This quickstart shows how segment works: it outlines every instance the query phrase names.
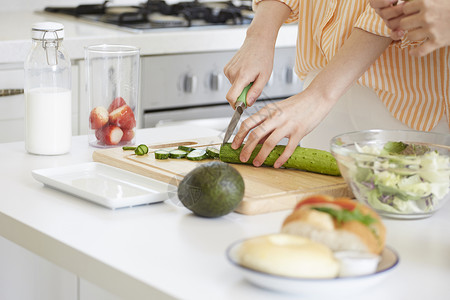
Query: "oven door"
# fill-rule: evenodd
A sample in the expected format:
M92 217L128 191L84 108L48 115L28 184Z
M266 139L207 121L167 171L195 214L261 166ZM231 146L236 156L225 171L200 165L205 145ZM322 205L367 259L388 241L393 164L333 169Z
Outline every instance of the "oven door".
M176 125L182 125L182 124L198 126L217 130L225 132L234 112L230 105L226 103L215 105L172 109L149 111L145 112L143 116L144 127L156 127ZM264 101L258 100L252 107L248 107L244 112L241 118L241 122L253 114L266 105L281 100L277 99L275 100L268 100Z

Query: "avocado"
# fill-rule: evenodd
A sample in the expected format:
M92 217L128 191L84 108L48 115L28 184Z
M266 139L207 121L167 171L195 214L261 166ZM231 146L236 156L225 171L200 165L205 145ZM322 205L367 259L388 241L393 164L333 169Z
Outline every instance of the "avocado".
M234 210L243 198L245 188L244 181L240 173L233 167L225 163L217 161L213 161L200 165L188 173L180 183L178 187L178 197L183 205L197 215L212 218L219 217L227 214Z

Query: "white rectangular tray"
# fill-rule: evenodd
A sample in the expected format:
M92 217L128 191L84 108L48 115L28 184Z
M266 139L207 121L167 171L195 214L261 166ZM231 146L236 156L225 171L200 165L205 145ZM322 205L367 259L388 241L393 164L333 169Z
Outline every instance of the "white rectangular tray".
M177 189L172 185L153 179L130 172L104 164L95 162L53 168L35 170L31 171L34 178L45 185L74 195L112 209L127 207L152 203L161 202L169 198L169 192L173 192Z

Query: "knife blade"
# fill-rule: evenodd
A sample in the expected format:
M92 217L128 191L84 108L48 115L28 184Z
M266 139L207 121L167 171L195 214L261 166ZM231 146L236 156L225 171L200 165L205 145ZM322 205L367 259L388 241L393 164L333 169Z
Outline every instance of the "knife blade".
M228 126L223 140L223 144L227 143L234 131L239 121L244 110L246 109L247 105L246 99L248 91L252 85L254 83L251 83L245 87L240 95L236 101L235 107L235 111L232 117Z

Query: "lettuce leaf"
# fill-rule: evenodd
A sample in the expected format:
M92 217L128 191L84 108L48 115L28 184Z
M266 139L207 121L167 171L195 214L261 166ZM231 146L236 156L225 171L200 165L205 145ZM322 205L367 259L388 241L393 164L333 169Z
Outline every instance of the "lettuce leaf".
M344 222L352 221L354 220L360 222L365 225L368 226L377 221L376 219L369 215L365 215L357 208L351 211L345 209L339 210L328 207L312 207L312 209L323 212L329 214L335 218L338 224L342 224Z

